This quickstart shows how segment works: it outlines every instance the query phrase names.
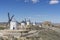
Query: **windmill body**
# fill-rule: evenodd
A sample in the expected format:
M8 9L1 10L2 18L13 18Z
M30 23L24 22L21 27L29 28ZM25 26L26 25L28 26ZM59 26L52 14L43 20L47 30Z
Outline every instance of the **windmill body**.
M29 19L26 23L28 25L32 24L31 23Z
M30 25L30 22L27 22L27 25Z
M11 21L10 24L10 29L12 30L17 29L16 26L17 26L17 22L15 21Z
M33 25L36 25L34 22Z

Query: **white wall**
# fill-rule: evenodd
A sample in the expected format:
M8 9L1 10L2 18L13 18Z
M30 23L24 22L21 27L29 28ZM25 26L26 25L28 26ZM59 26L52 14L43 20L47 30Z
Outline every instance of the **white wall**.
M30 22L27 22L27 25L30 25Z
M10 24L10 29L13 30L13 28L16 29L17 23L13 21L11 21Z

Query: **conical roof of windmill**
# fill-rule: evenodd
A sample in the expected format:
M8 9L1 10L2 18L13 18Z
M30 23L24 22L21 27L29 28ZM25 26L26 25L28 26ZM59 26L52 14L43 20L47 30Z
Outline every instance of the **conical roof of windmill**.
M23 23L27 23L24 21L20 22Z

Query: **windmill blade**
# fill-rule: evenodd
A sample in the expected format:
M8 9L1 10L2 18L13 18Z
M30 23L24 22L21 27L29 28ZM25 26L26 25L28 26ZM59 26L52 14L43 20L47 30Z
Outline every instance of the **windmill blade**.
M6 25L7 29L9 27L7 26L11 26L10 25L11 20L9 19Z
M10 26L10 15L8 11L8 19L7 26L9 24Z
M7 29L10 21L10 15L8 11L8 21L6 25Z
M26 19L25 17L25 21L26 23Z
M13 15L9 21L11 21L13 19L14 15Z
M10 21L10 15L8 11L8 18Z
M6 25L7 29L9 24L10 27L10 15L8 11L8 21Z

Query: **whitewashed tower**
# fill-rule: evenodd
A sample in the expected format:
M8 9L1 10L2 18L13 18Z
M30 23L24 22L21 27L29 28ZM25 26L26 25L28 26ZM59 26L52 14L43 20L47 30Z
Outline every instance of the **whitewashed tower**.
M11 21L10 24L10 29L12 30L17 29L17 22L15 21Z

